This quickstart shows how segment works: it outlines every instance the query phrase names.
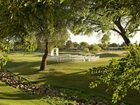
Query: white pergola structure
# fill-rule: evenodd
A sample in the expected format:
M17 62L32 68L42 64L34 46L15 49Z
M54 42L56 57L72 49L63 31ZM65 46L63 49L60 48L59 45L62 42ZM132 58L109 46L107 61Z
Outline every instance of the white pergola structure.
M59 48L53 48L51 51L51 56L55 56L56 53L56 56L59 56Z

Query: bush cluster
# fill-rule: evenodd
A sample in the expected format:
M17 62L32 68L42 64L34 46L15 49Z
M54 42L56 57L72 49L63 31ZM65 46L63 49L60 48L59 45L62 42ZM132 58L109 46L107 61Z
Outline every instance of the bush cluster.
M131 89L135 90L140 91L140 47L136 45L132 45L128 47L128 51L129 49L127 56L124 57L118 60L114 59L111 60L110 64L104 67L99 67L95 68L95 67L90 69L89 72L91 74L95 77L95 79L90 85L91 88L97 87L100 84L105 84L109 87L107 88L113 90L112 102L113 101L115 103L120 100L127 95L128 91Z

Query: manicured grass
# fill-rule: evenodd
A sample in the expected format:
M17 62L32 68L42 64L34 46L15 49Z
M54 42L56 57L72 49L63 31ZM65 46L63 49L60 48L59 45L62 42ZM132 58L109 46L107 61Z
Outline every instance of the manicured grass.
M50 105L40 99L40 97L32 96L28 94L26 94L20 91L19 90L6 85L5 84L0 82L0 105Z
M21 75L30 80L35 82L42 83L46 82L52 85L64 86L69 87L69 86L72 87L74 86L74 88L77 87L88 87L85 85L85 81L88 85L87 80L88 82L88 77L89 76L85 75L89 68L93 67L94 66L99 66L108 64L108 62L109 58L102 59L95 62L68 62L62 63L52 62L48 62L47 66L46 71L39 72L38 70L39 68L41 57L39 57L35 55L29 54L24 56L21 54L13 54L8 57L10 57L10 61L5 68L13 72ZM76 80L74 83L73 80ZM73 83L68 83L68 82L72 82Z
M95 89L91 89L89 88L89 84L94 78L89 76L87 73L88 69L94 66L99 66L106 65L108 64L110 59L112 59L112 56L99 59L99 60L92 62L68 62L62 63L52 62L48 62L47 67L48 68L44 71L38 72L41 59L41 53L27 54L17 53L13 53L9 55L10 60L5 68L9 70L26 78L35 83L42 84L49 84L52 86L58 87L67 88L75 90L80 90L84 92L85 94L90 95L104 97L109 99L110 98L109 94L105 92L105 86L103 85ZM22 105L44 105L44 104L47 105L47 103L42 102L39 98L33 97L23 93L16 89L14 89L8 86L6 86L2 84L2 86L0 86L0 92L3 94L0 94L1 99L0 104L0 105L3 103L10 105L9 103L16 103L18 104L10 104L13 105L21 105L17 103L23 103ZM130 97L127 97L127 100L132 100L128 102L133 103L133 105L139 105L140 101L138 99L138 95L133 96L133 98L130 94ZM34 104L38 102L40 104ZM118 58L120 57L116 57L114 58ZM15 98L15 99L12 98L16 97ZM10 91L5 91L8 90ZM17 97L17 101L16 99Z

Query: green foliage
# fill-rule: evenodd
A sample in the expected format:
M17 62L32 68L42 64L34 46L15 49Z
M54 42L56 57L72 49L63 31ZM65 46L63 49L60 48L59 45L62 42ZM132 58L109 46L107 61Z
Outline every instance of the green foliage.
M83 52L85 53L89 53L89 48L83 48Z
M110 36L106 34L104 35L103 36L101 40L101 41L103 44L107 44L110 40Z
M0 69L6 65L8 60L9 60L7 55L6 54L2 54L0 57Z
M96 45L91 45L90 44L89 49L91 53L96 53L101 51L102 50L100 46L95 44Z
M66 0L60 0L60 3L62 3Z
M130 46L128 47L129 51L128 55L125 57L118 60L112 59L109 65L104 67L99 67L90 69L90 73L95 76L96 76L96 80L91 83L90 86L92 88L96 87L100 84L105 84L109 87L107 88L113 90L112 102L113 101L115 103L123 98L127 95L127 93L130 89L134 89L135 90L140 91L140 47L135 45L134 46Z
M9 41L6 41L9 39L5 40L7 39L1 39L0 42L0 51L4 52L8 52L9 54L10 50L10 45Z
M74 46L71 40L68 40L66 43L66 48L69 49L73 48Z
M89 44L86 42L81 42L80 44L80 48L83 49L89 47Z
M103 35L102 39L101 37L102 49L107 49L108 45L109 45L110 37L110 36L106 34L104 35Z
M47 96L49 97L45 97L45 98L41 100L45 101L51 105L75 105L77 103L75 101L67 100L61 97L53 97Z
M18 50L22 51L31 52L36 50L37 46L36 38L35 38L34 34L29 35L31 36L26 36L22 38L17 38L14 43L14 48L12 49L17 50L20 51Z
M119 47L120 45L116 43L113 43L108 46L110 47Z
M12 38L20 38L24 39L24 37L33 37L29 35L31 34L29 33L34 33L36 36L41 37L43 36L44 41L48 40L49 44L53 46L53 47L57 45L62 45L59 43L63 43L67 40L68 34L67 36L66 23L68 19L68 8L67 10L64 4L65 0L46 0L26 1L27 0L19 1L14 0L10 1L7 1L1 0L0 7L1 11L0 18L0 38L8 38L12 40ZM25 40L25 42L26 50L31 51L35 49L34 47L33 49L33 42L30 41L33 39L28 39L30 40Z
M75 18L75 23L71 29L74 33L78 34L79 33L86 35L88 34L92 34L93 31L98 32L100 33L98 34L104 34L108 32L112 32L113 31L122 37L127 45L131 42L130 41L129 38L133 36L134 36L138 29L140 21L140 9L137 8L138 4L140 4L140 2L137 0L134 2L131 0L122 0L124 1L118 0L120 1L114 0L86 0L85 2L85 0L81 2L84 3L80 5L83 5L78 7L83 9L79 10L77 11L79 12L75 12L76 17ZM134 4L135 2L137 5L137 6ZM132 10L131 8L132 6ZM125 37L127 38L124 38Z
M37 47L37 44L36 39L34 34L31 34L31 35L24 38L24 42L21 44L25 45L23 46L25 50L26 51L30 51L28 52L35 51Z
M10 47L9 42L3 39L4 40L0 41L0 69L6 65L8 60L8 56L7 53L9 53L10 49Z
M77 49L81 46L76 42L73 42L73 45L75 49Z

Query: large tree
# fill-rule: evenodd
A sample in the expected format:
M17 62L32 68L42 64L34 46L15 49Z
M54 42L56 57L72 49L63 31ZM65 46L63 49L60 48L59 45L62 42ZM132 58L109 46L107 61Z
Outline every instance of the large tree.
M66 40L67 36L66 24L68 16L67 11L69 11L69 8L65 7L64 3L64 0L59 0L61 1L55 0L50 0L52 1L44 0L28 1L24 0L20 1L16 0L6 0L8 1L1 0L0 3L0 38L16 38L16 37L20 38L24 40L26 36L27 36L31 35L28 33L33 32L39 37L43 37L45 42L45 50L44 54L42 58L41 67L40 65L40 70L45 70L46 62L48 54L48 45L60 42L64 42Z
M105 33L114 31L115 32L122 37L126 45L128 45L131 43L129 38L135 35L135 34L139 29L140 18L139 17L140 11L135 4L140 4L140 3L138 0L134 1L130 0L122 0L124 1L118 0L120 1L112 0L86 0L85 3L83 11L78 11L77 18L76 20L75 18L75 23L71 29L73 32L77 34L78 33L88 34L94 31L100 32L103 34L107 34Z

